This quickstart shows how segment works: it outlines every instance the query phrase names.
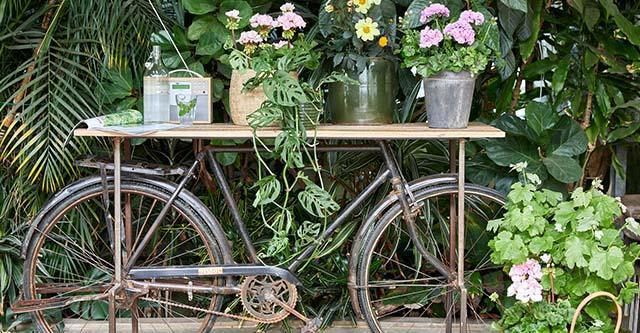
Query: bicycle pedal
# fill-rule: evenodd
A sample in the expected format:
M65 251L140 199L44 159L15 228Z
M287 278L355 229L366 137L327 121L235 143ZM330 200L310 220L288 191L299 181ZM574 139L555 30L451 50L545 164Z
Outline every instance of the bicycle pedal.
M315 333L320 332L320 328L322 323L322 317L318 317L311 320L307 321L307 323L302 327L300 332L303 333Z

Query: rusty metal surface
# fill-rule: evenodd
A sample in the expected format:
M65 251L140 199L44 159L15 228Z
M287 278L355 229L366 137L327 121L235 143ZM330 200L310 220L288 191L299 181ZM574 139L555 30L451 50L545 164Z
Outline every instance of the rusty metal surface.
M121 161L121 171L127 173L134 173L147 175L160 176L183 175L189 167L182 166L171 166L149 163L141 161L128 161ZM114 169L114 165L113 160L105 157L91 156L79 159L74 162L75 166L88 168L101 169L103 166L106 170L113 171Z

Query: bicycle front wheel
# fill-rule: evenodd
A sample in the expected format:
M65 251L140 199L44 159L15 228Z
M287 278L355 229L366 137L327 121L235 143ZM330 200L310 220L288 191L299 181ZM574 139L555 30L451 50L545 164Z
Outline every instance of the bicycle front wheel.
M384 332L397 325L398 316L405 322L419 322L419 318L430 318L430 323L440 323L450 328L459 310L460 293L455 281L442 275L431 263L420 255L407 230L400 205L396 204L387 211L377 223L365 236L359 261L357 276L358 295L364 317L373 332ZM494 235L486 229L487 222L500 217L504 212L504 199L500 194L490 189L468 184L465 188L465 252L464 256L465 284L468 291L468 302L469 316L481 322L491 314L482 312L493 307L487 297L494 285L502 276L501 268L491 263L488 242ZM450 211L456 211L458 185L451 183L428 188L415 194L415 207L419 207L416 218L417 236L427 250L438 260L453 272L457 269L456 234L451 232ZM387 318L390 323L384 323Z
M38 225L27 251L23 277L25 301L35 301L54 306L33 313L38 332L61 332L73 325L75 331L107 331L110 300L106 297L115 284L114 267L113 232L105 221L105 202L113 210L113 182L107 186L106 200L101 182L94 182L86 187L72 186L59 194L65 197L48 210ZM115 319L119 331L138 332L172 331L176 324L195 332L207 332L213 324L215 316L194 309L219 310L222 299L217 295L148 289L138 293L125 276L122 283L127 289L121 289L115 302ZM222 264L224 258L217 240L208 227L203 213L208 209L198 201L187 202L181 195L171 206L161 225L152 235L151 241L144 248L135 266L151 268L178 265ZM150 226L163 208L172 194L167 189L139 179L132 178L121 180L124 247L130 254L139 246L139 242L149 231ZM223 279L210 279L206 281L192 281L191 284L224 285ZM182 280L178 282L187 285L190 281ZM63 306L53 304L65 301Z

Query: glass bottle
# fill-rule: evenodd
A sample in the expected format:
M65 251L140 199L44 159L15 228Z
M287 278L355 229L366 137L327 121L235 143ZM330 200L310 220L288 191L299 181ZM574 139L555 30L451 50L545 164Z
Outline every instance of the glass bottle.
M145 64L146 70L143 81L143 92L144 124L169 122L170 115L169 106L169 94L168 71L164 66L161 59L161 50L160 46L155 45L148 60Z

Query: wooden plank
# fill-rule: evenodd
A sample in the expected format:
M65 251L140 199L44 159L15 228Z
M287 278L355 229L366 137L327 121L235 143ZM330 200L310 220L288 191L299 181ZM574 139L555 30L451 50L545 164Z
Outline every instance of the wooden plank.
M503 131L482 123L471 123L466 129L433 129L428 127L426 123L408 123L404 124L374 125L319 125L315 136L320 139L438 139L461 138L501 138L506 135ZM252 138L252 128L245 126L215 123L215 124L197 125L172 129L140 136L123 136L125 137L160 138L182 138L186 139L193 138L208 139L212 138L231 139ZM78 129L73 132L75 136L115 137L124 135L94 130L84 129ZM281 132L279 128L274 127L257 130L257 136L263 138L274 138ZM307 137L314 137L314 131L307 131Z

